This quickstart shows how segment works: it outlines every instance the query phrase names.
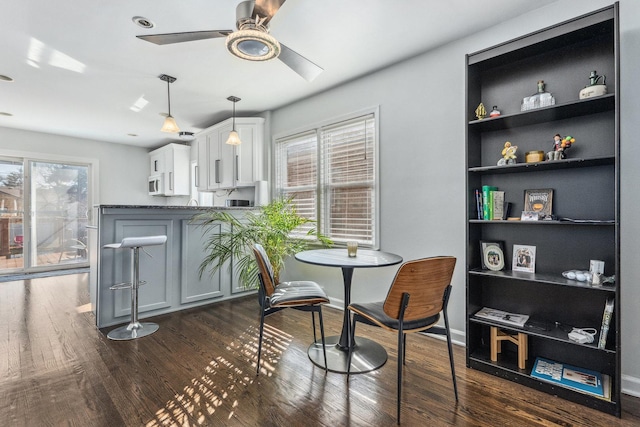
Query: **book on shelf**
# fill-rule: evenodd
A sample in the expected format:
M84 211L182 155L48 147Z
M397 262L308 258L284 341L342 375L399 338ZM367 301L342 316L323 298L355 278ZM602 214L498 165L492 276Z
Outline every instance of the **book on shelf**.
M492 215L491 219L496 220L502 220L504 216L504 204L505 191L500 191L494 190L491 194L491 207Z
M608 298L605 304L603 315L602 322L598 344L598 348L603 349L606 347L606 342L609 329L614 308L614 298Z
M511 326L519 327L523 327L529 318L529 316L523 314L511 313L486 307L485 307L474 314L475 317L484 319Z
M482 220L492 220L492 208L491 204L492 198L492 192L498 189L497 187L485 185L482 188L482 201L483 215Z
M584 393L599 397L606 400L610 400L610 378L596 371L564 364L540 357L537 357L533 368L531 372L531 376L547 382L555 384Z
M476 189L475 192L475 199L476 205L477 217L478 221L483 219L483 203L482 194L480 189Z

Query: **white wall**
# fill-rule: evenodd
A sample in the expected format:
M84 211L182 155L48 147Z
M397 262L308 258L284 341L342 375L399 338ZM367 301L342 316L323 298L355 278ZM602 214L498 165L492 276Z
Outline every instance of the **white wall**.
M271 125L272 135L278 135L304 126L376 105L380 105L381 249L400 254L406 259L446 254L457 256L458 262L453 280L454 289L450 303L451 321L459 339L463 341L465 308L465 160L465 55L609 5L611 0L562 0L472 36L447 45L386 69L273 112ZM621 0L621 77L620 94L622 115L621 144L621 199L622 213L621 217L622 347L623 391L640 396L640 343L635 329L640 322L640 311L636 307L640 298L640 272L636 267L636 254L640 253L640 225L637 220L640 203L634 192L640 173L635 163L640 157L640 147L634 141L640 133L640 102L640 90L635 80L640 66L640 3L636 0ZM396 268L356 270L353 277L352 300L369 301L384 298ZM334 302L340 306L343 295L340 270L306 265L293 261L287 264L282 278L306 277L324 286Z
M48 159L75 159L87 161L96 161L98 165L98 197L93 200L93 204L109 204L166 205L165 198L148 196L146 184L149 172L148 150L143 148L42 133L0 127L0 155L17 154Z

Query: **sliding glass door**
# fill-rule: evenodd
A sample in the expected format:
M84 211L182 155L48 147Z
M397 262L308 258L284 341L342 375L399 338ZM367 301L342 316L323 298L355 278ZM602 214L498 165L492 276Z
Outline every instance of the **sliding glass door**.
M20 159L0 158L0 273L7 271L18 271L24 269L24 259L23 255L24 245L24 176L23 161Z
M76 164L25 159L0 159L0 274L23 271L37 271L67 268L71 265L86 265L88 261L86 226L88 222L89 202L89 185L90 167L86 164Z
M32 217L30 223L31 237L32 267L52 266L63 264L75 264L87 261L87 238L86 228L88 217L87 192L88 176L88 166L36 161L30 161L30 182L31 188L30 197Z

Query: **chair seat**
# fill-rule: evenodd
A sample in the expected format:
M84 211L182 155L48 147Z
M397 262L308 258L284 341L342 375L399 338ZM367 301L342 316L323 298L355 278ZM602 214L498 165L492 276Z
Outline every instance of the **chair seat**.
M381 302L363 303L355 303L350 305L348 309L373 322L380 325L391 329L398 330L399 328L399 320L390 317L385 313L383 308L384 302L380 301ZM404 320L403 329L405 332L409 332L413 330L420 330L425 329L438 322L441 314L438 313L429 317L411 321Z
M143 247L145 246L160 245L164 244L167 240L167 235L159 235L157 236L128 237L122 239L120 243L107 244L102 247L107 248L116 249L123 248Z
M286 306L290 307L302 305L329 303L329 299L324 291L317 283L310 281L291 281L289 282L282 282L278 284L270 297L270 307Z

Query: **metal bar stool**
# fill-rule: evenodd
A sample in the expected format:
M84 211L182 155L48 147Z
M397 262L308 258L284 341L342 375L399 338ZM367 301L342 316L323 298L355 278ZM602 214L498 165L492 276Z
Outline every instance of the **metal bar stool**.
M104 245L103 248L118 249L124 248L131 249L131 256L133 268L131 282L117 284L110 287L111 290L131 289L131 319L128 325L116 328L107 334L108 338L114 340L130 340L146 336L155 332L160 328L157 324L150 322L138 322L138 292L139 286L147 282L139 281L139 251L146 246L161 245L167 241L167 235L159 235L157 236L131 237L124 238L120 243L115 243Z

